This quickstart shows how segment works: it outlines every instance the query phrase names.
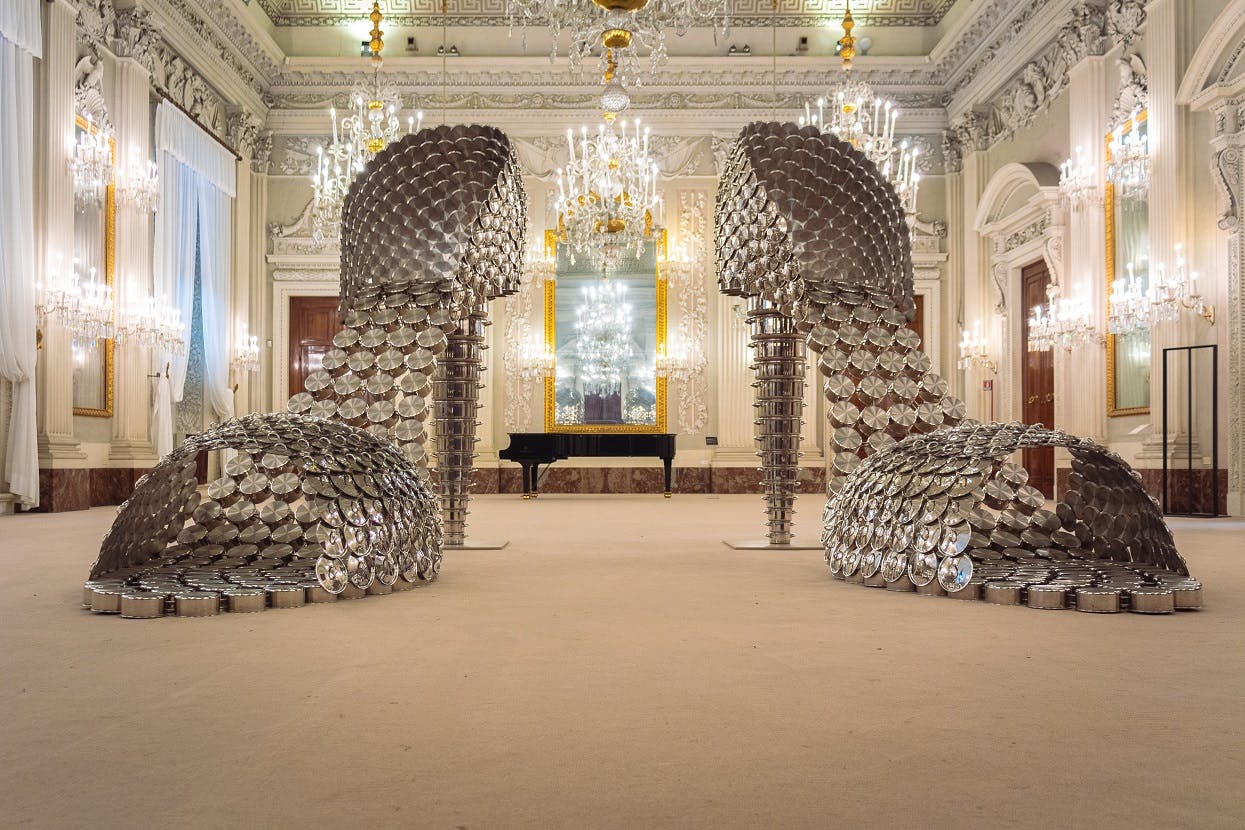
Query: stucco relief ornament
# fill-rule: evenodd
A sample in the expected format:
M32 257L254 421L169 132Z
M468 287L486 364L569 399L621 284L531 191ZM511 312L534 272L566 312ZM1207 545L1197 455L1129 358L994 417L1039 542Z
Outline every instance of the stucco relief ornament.
M1107 7L1106 16L1106 33L1115 44L1130 44L1140 36L1142 27L1146 19L1145 0L1111 0Z
M86 42L97 55L100 48L108 48L116 33L116 15L113 0L77 0L76 26L81 40Z
M1111 124L1118 126L1131 118L1134 113L1147 107L1148 101L1148 74L1143 60L1138 54L1126 51L1117 59L1117 67L1119 74L1119 88L1112 115Z

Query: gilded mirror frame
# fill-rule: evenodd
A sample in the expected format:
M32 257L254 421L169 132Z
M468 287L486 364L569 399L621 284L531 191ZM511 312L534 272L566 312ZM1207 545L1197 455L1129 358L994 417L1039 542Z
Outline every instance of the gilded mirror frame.
M114 413L114 340L107 337L100 346L103 363L104 389L104 404L103 408L83 407L73 407L73 415L89 417L112 417ZM106 285L115 290L115 187L113 183L106 185L104 205L104 271ZM92 124L80 115L75 115L75 123L77 127L89 132L98 132L99 127ZM109 141L110 153L115 161L115 141L111 137Z
M1104 208L1106 247L1105 265L1106 283L1105 301L1108 320L1111 312L1110 298L1116 276L1115 185L1104 177ZM1106 373L1107 417L1119 417L1149 414L1149 405L1138 407L1117 407L1116 388L1116 335L1108 332L1106 336ZM1114 130L1106 135L1104 142L1104 158L1106 166L1111 163L1111 137ZM1136 124L1146 123L1148 110L1141 109L1137 115ZM1130 117L1120 126L1130 129L1134 124L1134 119Z
M667 377L655 376L656 420L655 424L556 424L556 357L557 347L556 324L556 295L558 279L545 281L543 299L544 341L547 350L555 356L554 372L544 378L544 428L547 433L640 434L665 433L667 429ZM667 332L667 285L661 271L667 255L668 240L666 230L661 228L654 241L656 246L655 290L655 337L656 353L660 355L666 346ZM546 254L555 258L559 242L556 230L546 230L544 239Z

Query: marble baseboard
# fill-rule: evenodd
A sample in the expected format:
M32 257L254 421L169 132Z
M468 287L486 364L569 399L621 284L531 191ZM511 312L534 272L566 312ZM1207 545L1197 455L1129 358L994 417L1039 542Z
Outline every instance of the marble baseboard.
M119 505L130 497L137 480L149 471L143 468L91 468L90 472L90 503L92 507L97 506Z
M88 509L91 505L91 480L90 471L85 468L57 468L53 469L40 469L40 505L34 512L62 512Z
M541 493L662 493L665 486L662 468L646 467L562 467L554 465L549 467L540 486ZM675 467L672 472L672 488L675 493L702 494L727 494L760 493L761 473L755 468ZM522 470L518 467L504 466L497 470L476 470L476 493L522 493ZM825 472L822 467L801 468L798 491L802 493L825 493ZM496 489L486 489L492 486L492 473L496 473Z
M1169 513L1211 513L1212 485L1214 472L1208 468L1183 469L1171 468L1168 473L1169 477L1168 509ZM1144 488L1152 496L1162 502L1162 468L1137 468ZM1219 501L1217 513L1227 515L1228 477L1226 469L1217 470L1219 481ZM1057 492L1062 493L1067 487L1070 469L1065 467L1056 470Z

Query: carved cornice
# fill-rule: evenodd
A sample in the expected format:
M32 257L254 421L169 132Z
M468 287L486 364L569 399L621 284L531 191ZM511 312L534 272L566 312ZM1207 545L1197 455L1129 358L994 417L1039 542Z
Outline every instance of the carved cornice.
M108 50L115 35L115 25L116 15L113 0L76 0L76 24L79 40L85 44L95 57L99 57L101 50Z
M448 25L458 27L506 26L519 21L508 13L506 0L449 0L443 19L440 0L389 0L383 5L388 25L411 27ZM779 0L776 11L771 0L732 0L730 20L731 27L768 27L775 22L781 27L814 27L838 22L843 16L845 0ZM334 27L365 18L365 8L362 4L333 0L257 0L275 26ZM859 26L936 27L955 0L873 0L866 6L853 8L853 16ZM548 21L538 18L528 25L544 26Z

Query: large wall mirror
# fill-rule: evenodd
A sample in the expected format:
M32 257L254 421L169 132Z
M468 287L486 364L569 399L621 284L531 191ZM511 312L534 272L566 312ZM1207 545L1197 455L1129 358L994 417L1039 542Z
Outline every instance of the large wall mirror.
M659 275L659 257L664 257L665 237L664 230L656 239L644 242L639 255L628 253L616 267L604 270L585 256L573 257L567 245L559 243L552 231L546 237L546 245L556 246L556 277L545 285L544 322L546 345L555 356L554 374L545 379L545 431L550 432L664 432L666 428L666 378L656 376L656 360L666 341L666 285Z
M1148 227L1148 194L1144 191L1127 194L1108 181L1105 185L1104 200L1106 239L1106 263L1108 317L1111 313L1110 296L1118 280L1135 280L1143 292L1149 288ZM1111 417L1149 413L1150 401L1151 363L1151 343L1149 329L1144 328L1125 334L1107 334L1107 414ZM1144 137L1147 128L1145 111L1141 111L1122 126L1124 130L1135 129ZM1111 136L1107 135L1107 164L1111 162Z
M86 279L92 272L110 287L114 286L115 196L113 184L106 187L102 201L83 200L76 203L74 218L74 255L78 272ZM74 354L72 392L73 413L77 415L96 417L111 417L113 413L114 379L113 374L114 344L112 339L98 341L94 347ZM100 128L81 117L76 117L75 140L86 131L96 132Z

